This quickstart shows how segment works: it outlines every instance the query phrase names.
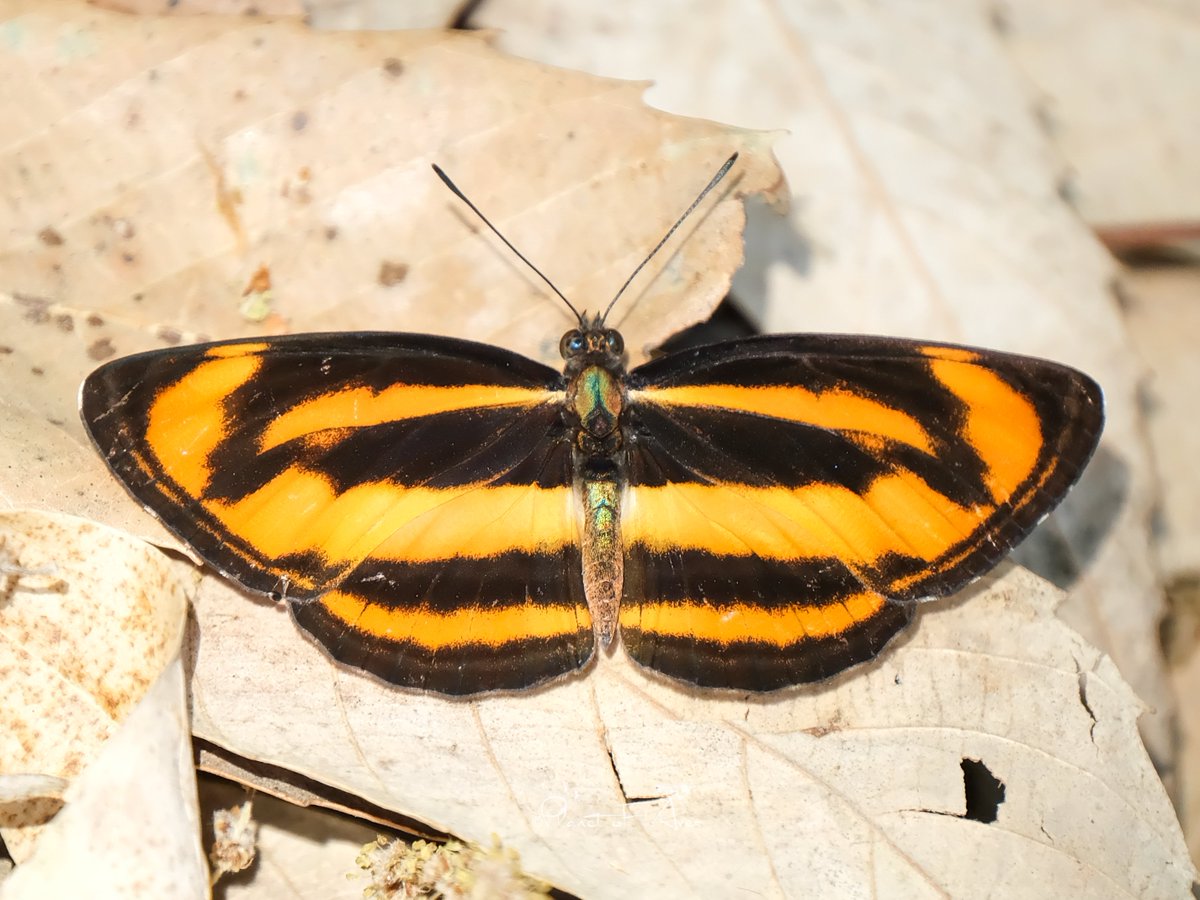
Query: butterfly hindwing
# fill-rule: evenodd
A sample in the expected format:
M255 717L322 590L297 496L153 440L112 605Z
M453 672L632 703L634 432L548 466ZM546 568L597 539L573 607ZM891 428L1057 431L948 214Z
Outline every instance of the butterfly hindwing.
M337 658L397 684L451 693L524 687L580 667L594 652L591 621L583 594L570 447L561 412L562 374L498 347L422 335L355 333L233 341L146 353L113 361L90 375L80 392L83 419L103 456L132 493L215 568L251 590L285 596L298 622Z
M820 679L874 656L910 619L914 600L950 593L989 569L1045 516L1079 475L1097 442L1103 419L1100 389L1088 376L1055 363L1007 354L885 338L809 335L754 338L672 354L643 365L628 375L628 485L623 503L624 591L620 620L623 643L636 662L700 685L760 690Z

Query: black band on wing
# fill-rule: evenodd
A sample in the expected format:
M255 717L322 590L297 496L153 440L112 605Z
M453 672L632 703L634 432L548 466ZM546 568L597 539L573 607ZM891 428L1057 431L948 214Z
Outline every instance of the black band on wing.
M526 688L580 669L594 653L594 638L584 596L578 548L571 547L556 553L512 554L486 559L458 559L412 565L368 558L328 596L289 604L295 620L339 661L366 670L392 684L454 695ZM365 605L371 613L357 611Z

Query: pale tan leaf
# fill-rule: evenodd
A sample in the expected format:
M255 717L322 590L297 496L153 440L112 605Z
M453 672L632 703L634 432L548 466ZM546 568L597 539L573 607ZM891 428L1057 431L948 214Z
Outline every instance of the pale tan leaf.
M1058 193L1062 159L1035 117L1036 100L987 12L980 5L932 1L913 4L708 3L703 16L682 14L670 4L641 5L635 12L611 3L493 0L482 7L475 23L499 29L501 46L526 55L615 77L655 77L649 100L673 112L716 118L749 127L782 127L791 132L775 146L797 198L787 222L770 215L751 218L747 240L747 263L735 279L734 294L753 321L766 331L864 332L956 341L1043 356L1077 366L1097 379L1105 391L1107 419L1104 441L1084 478L1062 506L1019 553L1018 557L1071 591L1060 614L1112 657L1153 711L1141 720L1155 759L1172 758L1175 699L1166 681L1157 635L1163 604L1148 544L1155 488L1137 398L1140 364L1131 351L1112 291L1114 264Z
M139 19L67 5L22 7L10 0L0 11L23 40L6 57L10 79L33 69L38 78L28 90L8 98L9 145L0 158L0 185L19 198L0 252L8 290L140 327L144 340L91 349L122 353L200 333L223 337L272 331L395 327L476 337L546 359L557 358L557 339L571 319L564 307L448 193L429 168L436 161L546 274L582 309L600 309L720 164L735 150L745 151L729 191L743 193L780 188L764 135L658 114L641 103L643 86L553 70L498 54L479 35L439 33L312 33L299 23L197 18ZM691 221L638 284L617 316L632 347L642 349L716 304L741 256L742 205L728 192ZM58 65L52 35L61 29L88 47L87 65Z
M1177 223L1195 228L1200 219L1200 86L1200 5L1193 0L1150 2L1146 0L1062 0L1051 5L1030 0L1006 0L996 8L1003 42L1036 94L1049 137L1063 156L1071 198L1087 221L1100 225Z
M0 710L0 763L7 796L1 825L6 848L21 864L10 881L12 896L66 896L68 883L131 896L129 886L151 870L185 884L189 863L174 855L194 845L196 816L189 735L179 649L186 617L188 589L196 584L195 570L120 532L65 515L30 512L0 512L0 578L5 586L0 611L0 693L7 699ZM48 827L42 823L61 806L66 807Z
M202 634L193 682L196 733L250 758L263 760L484 845L493 833L519 853L526 870L581 896L683 896L726 884L751 894L796 896L841 884L849 896L887 879L889 896L968 896L1030 896L1046 883L1061 885L1064 895L1180 897L1193 875L1169 801L1136 735L1141 706L1111 664L1053 616L1059 593L1011 566L1003 576L958 601L929 606L911 637L872 665L826 684L759 698L688 691L661 682L632 666L622 653L600 659L587 675L533 693L463 702L401 692L331 663L317 647L299 642L283 609L255 603L209 579L196 606ZM963 760L979 760L1005 787L994 824L968 819ZM1010 865L1018 847L1023 865Z
M548 361L557 360L558 339L571 320L564 306L472 217L433 175L431 163L440 163L519 247L584 309L599 310L730 152L743 151L727 193L706 205L636 282L614 314L634 357L709 311L722 296L741 257L742 194L784 188L763 135L658 113L641 103L642 86L558 71L496 53L480 35L433 33L313 34L300 23L193 18L138 19L66 3L48 6L0 2L0 24L17 38L0 58L0 79L26 78L27 88L0 97L9 142L0 155L0 183L15 201L7 232L0 238L0 384L0 414L18 426L0 433L0 459L10 464L0 494L7 505L71 509L173 546L176 542L124 497L85 442L74 408L78 382L100 361L137 350L252 333L363 328L434 332L491 341Z
M696 695L660 684L616 655L579 680L517 697L455 702L399 692L336 666L299 636L285 613L206 578L194 692L199 733L246 756L292 769L375 804L485 844L496 832L533 871L587 897L757 891L769 896L824 894L830 884L895 895L1026 895L1050 882L1067 892L1178 896L1192 877L1172 813L1133 729L1140 708L1108 663L1050 615L1054 600L1035 582L1009 573L999 587L925 615L912 638L873 666L827 685L758 700ZM38 328L59 330L59 356L81 376L88 354L143 348L147 332L170 338L321 327L393 327L470 335L549 359L564 323L538 285L426 176L435 159L571 297L596 310L730 149L763 147L763 137L646 112L636 88L505 59L475 37L337 36L328 40L267 24L171 33L173 52L128 59L125 79L90 79L77 89L92 114L126 142L131 125L158 124L130 153L105 133L92 136L81 164L117 157L132 199L80 179L69 184L51 230L22 218L28 238L0 253L49 305ZM1116 394L1115 462L1132 470L1127 520L1144 512L1129 364L1113 309L1102 292L1109 264L1055 203L1051 153L1023 115L1028 99L1007 79L977 17L942 3L898 11L714 5L700 18L666 7L559 6L530 29L518 18L496 17L529 52L620 62L609 74L658 75L657 103L674 84L696 103L676 110L793 132L781 145L802 202L781 231L762 226L741 293L783 327L889 330L1037 351L1088 367ZM723 201L679 238L682 250L628 300L620 324L637 349L697 317L722 292L736 260L740 205ZM1125 565L1102 602L1084 602L1099 624L1142 648L1154 620L1143 571L1112 548L1130 546L1105 532L1102 551ZM1007 785L995 824L966 820L962 759L979 759ZM186 128L169 115L185 91L137 93L150 68L169 85L211 85L211 94L190 92ZM782 184L773 169L749 163L739 192ZM1133 661L1133 677L1160 708L1161 672ZM65 146L63 103L34 107ZM59 306L81 311L79 331L61 332ZM106 479L82 450L72 458L86 478ZM1000 866L1017 852L1034 860L1029 869ZM129 45L162 50L143 33ZM44 176L30 196L53 195ZM582 28L579 13L605 27Z
M1134 342L1149 371L1143 387L1148 433L1154 454L1155 469L1162 491L1155 519L1155 547L1171 604L1163 629L1169 671L1178 696L1190 699L1200 694L1200 474L1195 463L1200 457L1200 420L1196 415L1196 399L1200 394L1200 359L1195 340L1200 331L1200 269L1190 267L1126 272L1122 279L1126 316ZM1185 702L1180 704L1176 764L1179 778L1177 805L1188 832L1193 859L1200 859L1200 755L1200 704Z
M93 0L94 5L110 10L143 15L227 15L266 16L289 16L299 18L305 15L305 4L299 0Z
M309 19L316 29L357 29L390 30L449 27L456 19L466 4L464 0L406 0L402 4L388 0L311 0L307 3Z
M126 719L63 794L64 808L44 830L31 857L16 868L3 887L5 900L37 900L48 897L75 897L140 898L149 897L208 898L208 871L199 843L199 819L188 722L185 680L181 662L177 656L164 669Z

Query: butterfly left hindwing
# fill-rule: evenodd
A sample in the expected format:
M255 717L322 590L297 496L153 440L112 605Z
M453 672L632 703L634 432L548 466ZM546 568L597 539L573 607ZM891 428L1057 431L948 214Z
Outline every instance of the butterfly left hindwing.
M616 332L581 317L581 327L564 337L565 375L497 347L425 335L345 333L234 341L146 353L108 363L89 376L80 392L83 420L102 455L131 492L214 568L251 590L286 597L295 620L336 658L398 685L453 694L525 688L582 667L617 628L633 660L676 679L707 686L761 691L824 678L875 655L911 618L915 599L949 593L996 564L1062 497L1093 452L1103 422L1101 391L1087 376L1055 363L987 351L883 338L773 335L667 355L624 374Z

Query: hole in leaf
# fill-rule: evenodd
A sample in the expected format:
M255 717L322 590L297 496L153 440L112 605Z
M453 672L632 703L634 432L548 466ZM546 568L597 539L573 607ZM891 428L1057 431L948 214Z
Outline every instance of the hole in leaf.
M960 762L963 774L966 808L965 818L988 824L995 822L998 815L998 809L1005 799L1006 788L1004 783L991 773L987 766L979 760L965 758Z

